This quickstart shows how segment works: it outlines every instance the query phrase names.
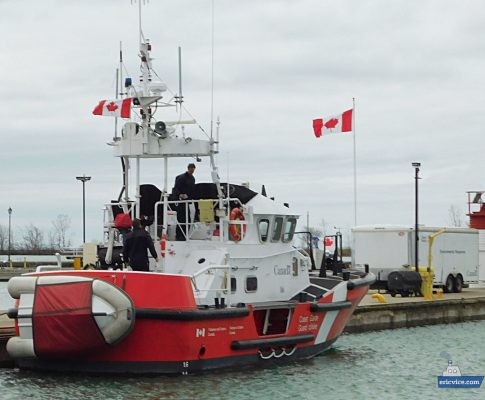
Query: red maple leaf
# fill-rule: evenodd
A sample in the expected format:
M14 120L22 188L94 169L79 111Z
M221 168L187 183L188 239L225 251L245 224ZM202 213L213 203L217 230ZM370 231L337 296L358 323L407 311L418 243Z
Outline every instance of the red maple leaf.
M328 129L330 129L335 128L339 121L339 120L335 118L331 118L331 119L326 122L325 121L324 127Z
M112 112L116 111L116 110L118 107L113 101L111 102L107 105L106 104L106 108L108 109L108 111Z

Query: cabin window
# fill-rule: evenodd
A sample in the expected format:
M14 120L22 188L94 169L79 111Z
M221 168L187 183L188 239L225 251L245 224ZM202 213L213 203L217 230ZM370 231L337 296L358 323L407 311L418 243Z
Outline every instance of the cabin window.
M268 238L269 234L269 225L270 227L269 219L263 218L265 219L260 219L258 223L258 229L259 237L261 242L266 242Z
M231 285L231 293L235 293L237 288L237 282L235 277L231 277L230 281Z
M293 239L294 231L295 233L296 221L297 223L296 218L292 217L288 217L285 222L285 225L282 240L285 244L289 242Z
M283 225L283 217L275 217L272 236L271 238L272 242L276 242L280 240L281 236L282 229Z
M257 277L252 276L248 276L246 279L246 289L245 287L246 292L256 292L257 290Z

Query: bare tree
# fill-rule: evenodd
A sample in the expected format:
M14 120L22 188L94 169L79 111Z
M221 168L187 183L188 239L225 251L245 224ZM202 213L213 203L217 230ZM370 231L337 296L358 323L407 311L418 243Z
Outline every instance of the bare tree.
M8 249L8 228L2 225L0 225L0 251L3 251Z
M0 251L6 252L8 250L9 246L9 233L8 228L9 227L0 225ZM16 236L16 231L13 227L10 232L10 250L14 250L19 248L21 247L20 243L19 243L15 241L17 234Z
M462 213L457 206L453 205L451 205L448 210L449 216L449 223L451 227L463 227L464 225L462 217Z
M69 228L70 230L71 220L68 216L64 214L59 214L56 219L51 222L53 227L49 234L49 240L51 248L60 249L65 248L71 246L71 240L68 234Z
M23 245L24 249L29 250L39 250L44 248L44 236L42 231L31 223L31 224L27 226L24 230L23 237Z

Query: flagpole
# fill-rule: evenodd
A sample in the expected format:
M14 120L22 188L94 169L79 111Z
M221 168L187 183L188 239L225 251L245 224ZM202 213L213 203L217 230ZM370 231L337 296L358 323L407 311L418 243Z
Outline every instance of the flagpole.
M356 155L356 136L355 113L355 98L353 98L353 107L352 118L353 140L353 163L354 185L354 226L357 226L357 188Z

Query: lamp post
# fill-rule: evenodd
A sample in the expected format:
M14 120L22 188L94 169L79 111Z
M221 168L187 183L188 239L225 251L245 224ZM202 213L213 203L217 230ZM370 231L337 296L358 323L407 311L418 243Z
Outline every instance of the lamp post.
M85 243L85 183L91 179L91 177L87 176L86 177L84 173L83 176L80 176L76 177L76 179L82 182L83 188L83 192L82 197L83 195L83 243Z
M418 259L419 253L419 240L418 211L418 186L419 174L421 163L417 162L413 162L412 165L415 169L415 269L419 274L419 263Z
M10 268L11 266L11 219L12 209L10 206L8 209L9 218L8 235L8 264Z

